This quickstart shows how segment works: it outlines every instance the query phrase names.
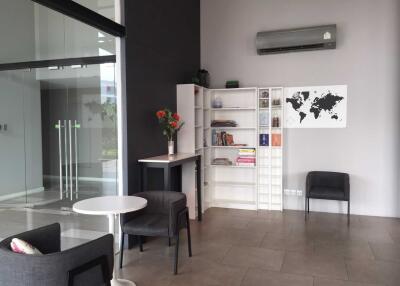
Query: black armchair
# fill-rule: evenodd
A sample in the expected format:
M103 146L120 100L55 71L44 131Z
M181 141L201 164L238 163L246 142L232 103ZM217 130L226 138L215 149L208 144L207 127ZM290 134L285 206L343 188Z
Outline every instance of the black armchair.
M332 172L318 171L312 171L307 174L306 183L306 191L305 206L306 214L309 213L309 202L310 198L317 199L333 200L344 201L348 201L348 220L350 217L350 183L349 174L345 173Z
M143 251L142 240L142 236L155 236L168 237L170 242L171 237L176 239L175 253L174 274L177 274L179 243L179 231L185 227L187 230L189 256L192 256L191 248L190 227L188 209L186 206L187 202L185 194L171 191L148 191L146 192L136 193L135 196L141 197L147 199L147 207L137 212L124 216L121 222L122 235L121 240L120 268L122 268L123 260L123 250L125 234L133 235L138 237L140 249L141 253Z
M113 264L113 236L109 234L100 238L64 251L60 251L60 225L57 223L12 236L0 242L0 285L19 285L42 286L51 286L55 285L64 286L90 286L109 285L112 278ZM43 253L43 255L28 255L11 252L10 245L12 238L19 238L31 244Z

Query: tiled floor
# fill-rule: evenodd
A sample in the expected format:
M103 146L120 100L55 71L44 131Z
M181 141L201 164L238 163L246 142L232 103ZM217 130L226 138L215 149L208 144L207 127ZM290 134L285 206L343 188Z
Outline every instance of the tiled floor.
M192 222L193 257L188 259L187 254L185 231L181 233L182 238L179 273L176 277L172 273L172 262L174 247L168 248L166 238L148 239L141 254L137 248L126 251L124 266L120 275L136 282L140 286L175 285L204 286L232 285L253 286L253 285L280 286L400 286L400 219L352 216L350 227L347 226L346 216L334 214L312 213L309 220L305 222L303 212L289 211L281 212L259 212L212 208L205 213L203 222Z
M312 213L308 221L305 221L303 212L290 211L280 212L259 212L212 208L205 213L203 222L191 221L192 232L193 258L188 258L185 231L181 233L181 240L179 274L174 277L172 270L174 247L168 247L166 238L149 238L144 247L144 252L140 253L137 248L125 251L124 266L119 275L137 282L138 286L179 285L196 286L200 285L209 286L232 285L251 286L255 285L274 286L400 286L400 219L353 216L349 227L345 215L321 213ZM49 209L10 209L0 211L0 237L4 237L30 229L55 222L60 222L62 227L62 248L66 249L98 237L107 232L107 218L102 216L87 216Z

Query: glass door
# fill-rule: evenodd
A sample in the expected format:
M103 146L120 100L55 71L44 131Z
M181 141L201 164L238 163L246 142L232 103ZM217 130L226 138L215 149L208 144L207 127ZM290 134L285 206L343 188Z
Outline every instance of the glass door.
M114 64L102 64L100 65L57 67L36 70L36 77L40 84L40 105L42 157L43 183L43 192L32 194L27 193L27 204L36 208L61 209L69 210L76 201L88 198L109 195L117 195L117 128L116 99L114 72ZM33 172L34 166L30 166L26 172Z

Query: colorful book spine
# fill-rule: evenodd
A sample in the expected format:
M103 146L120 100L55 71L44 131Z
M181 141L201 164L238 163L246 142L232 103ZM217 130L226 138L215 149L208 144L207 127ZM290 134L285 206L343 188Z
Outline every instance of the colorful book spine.
M255 157L238 157L237 160L237 162L248 163L255 163L256 159Z

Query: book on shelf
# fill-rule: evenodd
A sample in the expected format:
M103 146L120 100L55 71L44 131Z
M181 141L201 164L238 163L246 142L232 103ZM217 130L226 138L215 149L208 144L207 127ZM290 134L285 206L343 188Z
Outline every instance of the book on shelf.
M281 134L272 134L271 143L272 146L281 146Z
M215 146L230 146L234 145L234 142L233 135L228 133L224 131L217 132L214 130L213 129L212 136L212 145Z
M255 156L256 151L255 148L240 148L238 151L239 156Z
M269 134L260 134L259 137L260 137L259 140L259 145L262 146L269 146Z
M259 112L259 124L263 126L269 126L269 112L264 110Z
M215 158L213 159L211 164L214 165L225 165L227 166L232 165L232 161L227 158Z
M241 166L252 167L256 166L255 163L248 163L238 162L237 161L236 166Z
M256 159L255 157L245 157L239 156L236 160L236 162L241 163L255 163Z

